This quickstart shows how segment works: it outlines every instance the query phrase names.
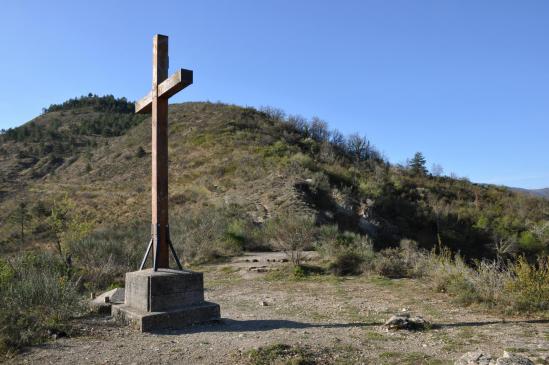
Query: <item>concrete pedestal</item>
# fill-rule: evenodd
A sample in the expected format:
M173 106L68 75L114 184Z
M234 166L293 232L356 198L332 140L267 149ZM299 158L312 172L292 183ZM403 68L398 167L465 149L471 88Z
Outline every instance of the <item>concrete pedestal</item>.
M203 274L185 270L160 269L156 272L150 269L126 273L125 300L124 305L112 306L112 315L134 325L143 332L172 328L180 328L188 325L218 320L220 316L220 308L217 304L204 301Z

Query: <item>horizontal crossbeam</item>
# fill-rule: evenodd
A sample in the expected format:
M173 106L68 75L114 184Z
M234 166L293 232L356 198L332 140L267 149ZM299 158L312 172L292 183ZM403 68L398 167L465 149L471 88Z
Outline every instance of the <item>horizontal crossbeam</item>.
M138 101L135 102L135 113L147 114L152 112L152 92L149 92L146 96Z
M180 69L167 79L158 85L158 97L163 98L169 98L193 83L193 72L190 70ZM150 92L144 97L135 103L135 112L143 114L150 113L152 109L152 92Z

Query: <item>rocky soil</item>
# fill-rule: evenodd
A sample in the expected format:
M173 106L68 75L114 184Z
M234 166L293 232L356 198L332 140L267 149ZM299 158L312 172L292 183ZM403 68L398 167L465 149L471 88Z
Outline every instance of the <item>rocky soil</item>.
M445 294L433 293L425 284L409 279L391 280L373 276L365 276L340 279L330 276L314 276L299 280L289 279L275 270L286 265L281 254L259 254L235 258L232 263L204 267L207 300L220 303L223 319L218 323L195 326L176 331L166 331L154 334L140 333L116 323L109 317L92 317L76 320L78 334L69 338L60 338L44 345L31 348L9 360L8 363L50 364L243 364L261 362L254 354L253 349L280 344L288 345L307 353L308 359L319 364L452 364L466 352L479 350L486 353L501 354L505 351L526 356L537 364L549 364L549 321L541 318L504 317L484 312L478 308L465 308L453 305ZM421 316L434 325L423 331L389 331L383 324L392 314L404 312Z

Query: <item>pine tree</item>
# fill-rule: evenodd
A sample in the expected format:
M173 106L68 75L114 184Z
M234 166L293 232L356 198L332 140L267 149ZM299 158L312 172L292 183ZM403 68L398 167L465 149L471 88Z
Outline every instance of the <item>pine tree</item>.
M426 160L425 158L421 152L416 152L414 156L409 162L409 168L412 174L415 175L427 175Z
M20 202L16 209L11 213L10 217L10 221L18 226L20 230L20 243L24 245L25 237L25 228L28 224L29 219L30 220L31 216L28 209L26 202Z

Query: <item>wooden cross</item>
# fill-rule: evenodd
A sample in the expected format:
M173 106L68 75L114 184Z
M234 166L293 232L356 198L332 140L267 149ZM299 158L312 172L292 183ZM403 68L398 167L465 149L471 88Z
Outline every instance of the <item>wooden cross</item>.
M152 113L152 209L151 238L140 268L142 270L152 247L153 253L153 267L155 271L159 268L169 268L169 251L171 251L178 266L182 270L181 265L171 242L169 232L168 201L168 99L184 88L193 83L193 70L180 69L168 78L169 59L168 54L168 37L156 34L153 39L153 65L152 90L143 98L135 103L135 113Z

